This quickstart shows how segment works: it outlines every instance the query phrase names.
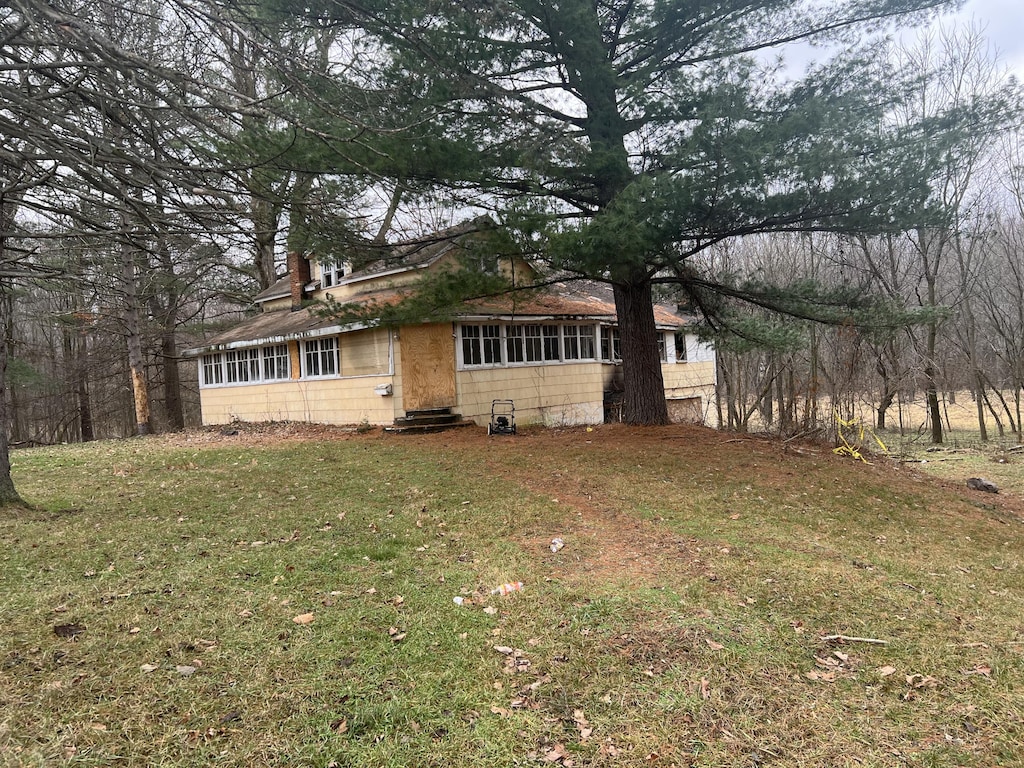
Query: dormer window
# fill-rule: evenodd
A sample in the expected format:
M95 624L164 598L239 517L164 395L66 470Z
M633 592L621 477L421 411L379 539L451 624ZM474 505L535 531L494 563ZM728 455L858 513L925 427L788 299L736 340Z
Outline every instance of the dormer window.
M352 273L351 265L346 262L333 263L328 262L320 264L321 274L320 276L322 288L327 288L338 285L344 277Z

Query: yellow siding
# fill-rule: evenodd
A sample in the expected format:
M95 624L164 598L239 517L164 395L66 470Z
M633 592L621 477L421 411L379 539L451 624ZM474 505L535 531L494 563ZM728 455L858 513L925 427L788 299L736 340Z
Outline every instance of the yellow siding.
M286 310L291 310L291 295L285 297L269 300L263 303L261 308L263 312Z
M489 423L492 401L496 399L510 399L514 401L517 422L521 424L539 423L549 426L601 423L603 419L604 365L597 363L532 366L465 370L457 372L458 410L464 417L482 425Z
M680 363L666 364L662 366L664 382L667 394L672 390L693 387L713 386L715 382L715 362L695 362L693 363Z
M374 392L377 386L394 385L390 370L389 332L385 329L373 329L340 335L342 371L346 378L315 380L297 380L300 374L299 344L295 341L289 341L293 380L247 385L204 388L200 392L204 424L220 424L234 421L300 421L335 424L357 424L366 421L373 424L392 424L396 415L394 397Z
M300 421L330 424L357 424L366 421L372 424L392 424L395 417L394 398L374 393L375 386L390 384L392 377L387 375L356 378L274 382L266 384L205 388L201 390L203 424L225 424L235 420L256 422L265 421Z
M328 295L337 301L344 303L354 295L384 289L390 289L410 286L420 280L423 276L423 271L414 269L406 272L373 278L340 285L314 291L310 298L321 300L325 299Z
M712 427L718 427L716 411L714 406L716 369L714 362L665 363L662 367L666 398L670 400L683 400L689 398L699 397L703 423Z

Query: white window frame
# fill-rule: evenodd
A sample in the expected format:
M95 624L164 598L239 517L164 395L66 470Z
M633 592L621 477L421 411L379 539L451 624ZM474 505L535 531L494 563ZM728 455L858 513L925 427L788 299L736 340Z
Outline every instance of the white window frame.
M460 369L476 369L502 367L531 366L597 361L597 324L575 323L517 323L493 322L460 323L458 327L458 365Z
M242 347L202 355L200 362L201 376L201 387L232 387L286 379L290 378L291 360L287 344L256 347ZM285 376L267 376L267 367L268 355L273 357L275 364L275 371L280 372L283 357Z
M596 360L594 326L589 324L567 324L562 326L563 354L563 360L567 362L586 361Z
M202 356L201 362L202 378L202 385L206 387L223 386L225 382L223 357L221 353L210 353Z
M688 340L685 331L675 331L673 336L675 355L675 363L688 363Z
M461 342L461 352L463 364L468 367L478 367L482 366L483 356L482 357L481 339L482 329L480 325L474 324L466 324L461 326L460 332Z
M337 336L325 336L306 340L302 344L301 364L302 368L302 379L316 379L339 378L341 369L340 352L340 346ZM324 372L327 367L332 367L334 371ZM315 368L315 372L311 372L311 368ZM315 365L310 364L315 360Z
M562 339L561 326L554 324L548 323L541 326L542 332L543 358L544 362L558 362L562 361Z
M577 326L579 330L580 346L580 360L589 361L597 360L597 349L595 331L596 326L588 324Z
M503 326L498 323L489 323L480 325L481 331L480 341L482 348L482 365L489 367L498 367L506 364L504 353L504 335Z
M343 278L351 273L350 265L346 262L335 263L333 262L320 262L320 272L321 288L327 288L339 285Z
M600 352L600 358L602 362L611 363L621 363L621 338L618 326L601 325Z
M270 381L290 380L291 376L291 358L288 343L271 345L260 348L262 381Z
M255 347L226 350L223 354L225 378L225 384L239 385L261 381L260 360L260 349Z
M522 365L526 364L524 325L513 324L504 327L505 339L504 361L506 361L506 365Z

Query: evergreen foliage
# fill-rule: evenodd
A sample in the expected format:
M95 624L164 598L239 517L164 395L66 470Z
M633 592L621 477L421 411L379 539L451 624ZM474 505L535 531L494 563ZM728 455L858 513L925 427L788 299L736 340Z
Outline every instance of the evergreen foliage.
M899 123L892 117L913 89L885 65L886 56L874 35L897 21L914 22L949 4L940 0L860 0L842 3L753 0L705 3L566 0L556 3L516 0L466 3L383 0L307 3L271 0L274 11L318 25L335 24L359 31L373 41L375 81L406 123L398 153L392 133L384 133L389 151L378 151L373 172L450 190L454 198L498 211L504 224L521 232L522 242L567 275L608 281L614 286L623 339L627 420L638 424L665 421L665 409L648 405L661 386L651 311L639 309L655 282L749 298L759 296L782 311L808 312L808 297L735 290L693 269L691 257L729 238L756 233L807 231L880 232L941 222L942 210L932 204L929 183L942 160L968 130L985 130L997 113L988 103ZM793 40L839 47L840 54L789 81L767 59ZM647 372L630 382L630 370Z

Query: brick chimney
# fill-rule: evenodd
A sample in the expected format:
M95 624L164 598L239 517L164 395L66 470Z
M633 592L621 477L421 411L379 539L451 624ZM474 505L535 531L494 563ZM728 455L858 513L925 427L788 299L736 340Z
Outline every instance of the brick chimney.
M311 279L311 269L309 260L301 253L297 251L290 251L287 255L287 263L291 293L291 311L301 309L305 294L305 288Z

